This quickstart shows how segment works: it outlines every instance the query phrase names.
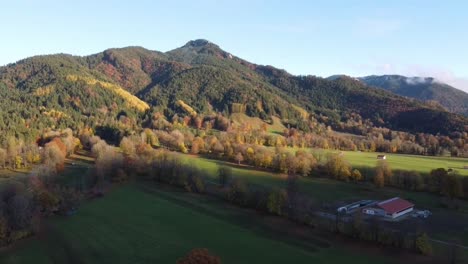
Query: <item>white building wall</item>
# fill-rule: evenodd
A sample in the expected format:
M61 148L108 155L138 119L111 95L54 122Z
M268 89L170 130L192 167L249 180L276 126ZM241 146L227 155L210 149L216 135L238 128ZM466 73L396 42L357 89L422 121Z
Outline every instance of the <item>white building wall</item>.
M412 211L413 211L414 208L412 207L410 208L409 208L405 210L398 213L395 213L390 217L395 218L396 218L408 213Z

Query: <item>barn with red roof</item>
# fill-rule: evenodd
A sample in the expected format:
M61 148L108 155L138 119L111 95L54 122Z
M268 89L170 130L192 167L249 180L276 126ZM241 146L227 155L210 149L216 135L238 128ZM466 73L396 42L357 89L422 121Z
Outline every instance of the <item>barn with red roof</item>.
M390 218L394 219L404 215L414 210L414 204L408 201L398 197L395 197L390 199L376 203L373 207L365 208L361 211L366 214L371 215L379 215Z

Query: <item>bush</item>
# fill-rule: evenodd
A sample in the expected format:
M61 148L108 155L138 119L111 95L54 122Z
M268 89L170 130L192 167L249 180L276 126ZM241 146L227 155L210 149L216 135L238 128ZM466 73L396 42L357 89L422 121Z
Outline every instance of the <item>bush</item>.
M224 166L220 166L218 169L218 176L219 184L223 187L224 187L228 184L232 177L232 168L230 167Z
M241 205L245 205L248 199L248 188L246 183L242 179L236 178L231 182L227 195L227 199L232 202Z
M282 215L283 211L283 209L287 201L287 194L285 190L280 190L276 191L273 191L269 194L267 204L267 208L269 212L274 214L281 215Z
M47 190L41 190L37 195L37 199L41 208L41 211L46 215L52 214L53 213L58 210L58 208L60 200L55 194Z
M213 255L205 248L197 248L199 249L194 249L189 252L187 256L178 260L177 260L176 264L221 264L221 262L220 257Z
M123 169L119 168L115 174L112 178L112 181L117 182L122 182L127 180L128 178L127 174L126 173Z
M32 235L32 232L30 230L24 229L26 230L20 230L11 232L10 237L11 242L13 242L27 237Z
M5 244L7 243L9 228L8 223L6 218L2 217L0 217L0 246Z
M190 175L186 186L185 185L185 189L189 192L191 192L204 193L205 189L205 183L202 177L198 174L192 174L194 175Z
M363 178L361 173L358 169L354 169L351 174L351 179L352 177L353 181L357 182L362 180Z
M416 238L416 248L421 254L426 255L432 255L432 244L430 243L428 235L425 233L423 233Z

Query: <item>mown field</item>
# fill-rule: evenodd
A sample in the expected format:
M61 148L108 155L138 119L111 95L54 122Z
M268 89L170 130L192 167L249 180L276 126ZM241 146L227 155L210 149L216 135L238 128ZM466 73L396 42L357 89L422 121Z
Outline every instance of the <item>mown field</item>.
M378 164L377 155L381 154L387 156L386 160L393 170L399 170L416 171L424 174L429 173L432 169L441 168L456 170L460 175L468 176L468 169L464 169L464 166L468 166L468 159L466 158L440 157L397 154L377 153L371 152L345 151L336 151L316 149L310 150L317 156L322 156L325 160L327 153L343 153L345 159L354 167L362 167L373 168Z
M457 211L445 208L441 203L441 197L437 195L425 192L416 192L393 188L388 187L377 189L370 183L361 184L347 183L325 178L304 177L299 179L299 190L314 199L320 204L327 203L333 207L334 204L341 202L350 202L364 199L381 200L399 196L413 202L417 209L429 209L434 215L425 223L435 228L430 228L430 234L433 238L445 240L449 237L458 239L461 244L467 245L468 233L466 233L468 220L468 202L464 201L460 201L460 209ZM277 173L250 169L245 166L237 166L237 164L186 155L188 162L193 162L206 171L206 175L216 181L217 170L220 165L231 166L233 171L233 175L244 179L250 183L275 188L286 188L285 176Z
M415 192L392 188L388 188L376 189L373 184L358 184L342 182L325 178L303 177L299 179L300 183L300 191L307 194L321 202L351 201L358 199L384 199L397 196L408 199L414 202L421 208L439 209L440 197L426 192ZM238 164L194 156L186 155L188 162L192 162L202 168L207 172L207 176L216 181L218 167L223 165L232 167L234 176L243 178L250 183L265 186L279 188L286 187L285 175L273 172L256 170L246 166L236 166ZM468 210L468 204L466 209Z
M51 220L43 235L19 243L14 249L7 252L0 252L0 263L173 263L193 247L207 247L227 261L222 263L248 263L248 259L255 259L257 263L362 263L390 261L391 258L378 258L367 255L357 255L342 245L321 245L322 238L313 237L308 241L291 238L263 229L252 228L252 221L259 221L256 217L246 216L243 212L226 208L224 203L213 203L203 198L195 198L182 193L162 192L143 192L140 187L133 185L118 188L102 199L86 203L75 216L64 218L55 218ZM346 183L328 179L308 177L300 179L300 191L309 195L318 201L332 204L341 201L353 201L359 199L382 199L399 196L413 201L418 208L429 209L434 212L434 220L439 228L431 235L438 239L457 237L463 245L467 241L466 233L454 231L450 224L467 219L468 203L462 202L462 212L457 212L441 207L439 196L422 192L413 192L392 188L375 189L372 184L360 184ZM285 175L267 171L257 170L241 165L189 155L179 154L185 157L186 161L195 164L204 170L211 181L215 181L219 165L232 166L234 176L246 179L249 183L276 188L286 187ZM79 156L67 163L64 182L75 186L80 185L92 166L92 159ZM363 153L345 152L346 157L356 157L355 164L364 160L374 160L376 153ZM263 257L262 262L257 261L259 255ZM372 155L364 159L364 154ZM185 202L179 202L184 197Z
M372 253L368 254L347 248L342 244L331 243L318 236L299 239L280 233L262 223L262 217L252 217L252 211L228 207L207 197L193 196L189 194L158 189L144 190L137 184L129 184L117 188L103 198L89 202L80 208L76 215L69 217L59 217L49 220L43 234L19 244L12 250L1 253L0 262L5 264L28 263L42 264L51 263L173 263L192 248L205 247L222 258L223 263L372 263L392 263L388 256L378 256Z

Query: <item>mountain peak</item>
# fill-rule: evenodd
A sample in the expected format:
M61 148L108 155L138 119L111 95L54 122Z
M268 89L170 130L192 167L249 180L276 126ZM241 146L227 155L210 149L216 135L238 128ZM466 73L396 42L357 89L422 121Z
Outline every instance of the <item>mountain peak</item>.
M218 47L217 45L205 39L195 39L197 40L192 40L188 42L183 46L185 47L203 47L212 45Z
M219 58L223 58L232 57L229 53L224 51L217 45L207 40L203 39L195 39L197 40L192 40L188 42L183 46L179 48L169 51L166 54L170 56L170 58L187 63L192 63L198 60L199 56L214 56Z

